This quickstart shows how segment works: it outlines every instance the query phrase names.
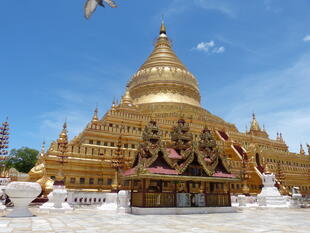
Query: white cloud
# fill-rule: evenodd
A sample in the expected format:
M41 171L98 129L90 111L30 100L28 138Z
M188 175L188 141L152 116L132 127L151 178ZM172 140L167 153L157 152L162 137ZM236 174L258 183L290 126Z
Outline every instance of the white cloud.
M249 125L251 118L251 112L256 112L257 118L261 126L265 124L270 137L274 139L277 132L282 132L285 140L291 151L298 152L300 143L310 143L310 100L309 96L310 82L310 53L300 58L288 67L284 69L255 74L242 80L237 81L230 85L222 88L211 94L208 99L216 99L220 98L225 100L225 106L217 101L213 108L216 112L220 112L221 117L229 122L235 123L241 131L244 131L245 125Z
M225 52L225 48L223 46L219 46L221 47L215 48L211 51L214 53L221 54L219 53L224 53Z
M199 42L201 43L197 44L196 49L201 51L208 52L209 52L210 48L213 48L215 44L214 41L211 40L210 42Z
M219 54L225 52L225 48L223 46L217 47L216 46L215 42L212 40L208 42L202 42L198 43L194 49L200 51L202 51L208 53L214 53Z
M308 42L306 41L310 41L310 35L306 35L303 39L303 41Z

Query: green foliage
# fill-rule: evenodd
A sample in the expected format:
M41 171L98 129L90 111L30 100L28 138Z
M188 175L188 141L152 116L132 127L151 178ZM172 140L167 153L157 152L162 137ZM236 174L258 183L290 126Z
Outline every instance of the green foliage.
M23 147L19 149L12 149L10 152L9 157L5 162L6 168L8 169L13 167L14 168L18 170L19 172L28 173L31 169L36 164L37 158L39 151L30 148L24 147Z

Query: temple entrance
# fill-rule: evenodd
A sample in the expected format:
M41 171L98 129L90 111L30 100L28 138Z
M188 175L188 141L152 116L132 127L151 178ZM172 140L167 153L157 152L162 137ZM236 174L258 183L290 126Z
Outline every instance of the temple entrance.
M142 180L132 182L132 199L131 205L134 207L146 207L150 208L155 207L224 207L231 206L230 199L230 193L222 188L226 185L224 183L204 182L182 181L168 181L148 179L144 179Z

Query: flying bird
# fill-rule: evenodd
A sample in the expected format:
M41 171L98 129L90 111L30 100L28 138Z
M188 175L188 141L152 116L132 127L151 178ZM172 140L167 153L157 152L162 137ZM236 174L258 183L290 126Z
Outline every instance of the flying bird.
M96 9L98 5L104 7L105 7L105 4L104 6L103 1L107 3L110 7L114 8L117 7L114 1L112 0L87 0L84 7L85 11L85 16L88 20L90 18L93 13Z

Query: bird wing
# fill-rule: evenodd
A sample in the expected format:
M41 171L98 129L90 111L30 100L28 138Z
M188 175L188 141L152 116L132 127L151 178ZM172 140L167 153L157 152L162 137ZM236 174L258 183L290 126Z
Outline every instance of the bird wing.
M85 16L88 20L91 17L92 13L96 10L98 3L96 0L87 0L87 2L86 2L84 7L85 11Z
M113 0L104 0L109 6L113 8L117 7L117 6Z
M105 7L104 3L103 5L103 0L96 0L96 1L98 4L99 5L103 7Z

